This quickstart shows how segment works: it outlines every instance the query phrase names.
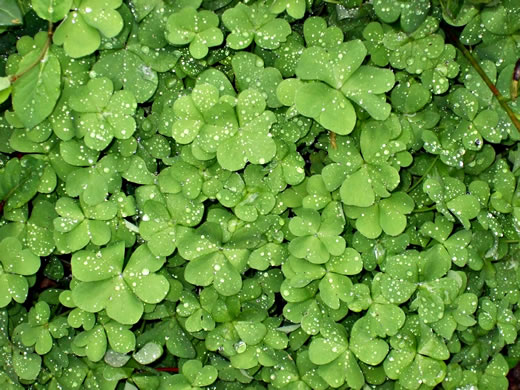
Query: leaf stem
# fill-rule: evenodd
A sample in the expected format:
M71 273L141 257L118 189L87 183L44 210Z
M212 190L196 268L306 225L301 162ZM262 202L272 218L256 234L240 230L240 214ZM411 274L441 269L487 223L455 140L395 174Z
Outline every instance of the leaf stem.
M424 179L428 173L432 170L439 158L439 155L437 155L434 159L432 163L428 167L422 176L407 190L407 193L409 193L413 191Z
M336 133L331 131L329 133L329 138L330 144L333 149L337 149L336 137Z
M427 207L413 210L413 213L418 213L427 212L431 211L436 210L436 206L429 206L431 207Z
M11 84L27 73L39 64L43 59L47 53L50 47L53 33L53 26L51 22L49 22L49 26L46 40L44 45L37 59L25 69L18 73L14 75L9 77Z
M475 58L467 48L462 44L449 27L445 26L444 30L450 39L466 58L472 66L480 76L491 91L502 107L506 112L519 133L520 133L520 121L512 110L507 103L507 99L502 95L487 75Z
M178 373L179 371L180 370L176 367L158 367L154 370L161 372L169 372Z

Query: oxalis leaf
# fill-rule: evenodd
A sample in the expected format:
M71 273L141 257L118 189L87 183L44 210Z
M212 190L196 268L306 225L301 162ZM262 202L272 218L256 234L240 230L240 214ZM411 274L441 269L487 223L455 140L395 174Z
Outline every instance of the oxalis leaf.
M23 74L13 83L12 96L12 101L15 112L25 127L31 128L39 124L51 114L58 99L61 93L61 67L58 59L48 49L46 34L42 32L35 37L34 49L23 56L19 63L17 74Z
M222 20L224 24L231 32L227 38L227 44L233 49L237 50L246 48L253 42L266 49L275 49L279 46L281 42L285 41L291 30L290 26L285 20L278 18L271 14L266 6L260 3L250 6L240 3L233 8L226 10L222 16Z
M164 258L153 256L146 245L138 247L132 255L128 263L123 270L124 252L124 243L120 242L102 249L97 253L88 251L78 252L74 255L71 262L74 276L80 282L72 291L72 297L75 304L84 310L91 312L97 312L105 308L110 317L123 324L134 324L140 319L143 313L143 303L158 303L164 299L169 289L169 284L165 277L155 273L163 266Z
M66 52L71 58L79 58L91 54L99 48L102 36L109 38L116 36L123 29L123 20L120 14L115 10L122 4L122 0L82 0L77 8L68 14L56 30L53 36L54 42L59 45L63 45Z
M380 69L373 67L361 65L367 53L365 46L361 41L349 41L327 50L320 47L311 47L306 49L300 58L296 67L296 75L302 80L319 80L325 83L330 87L341 92L345 98L358 104L374 118L380 120L386 119L390 112L390 106L385 102L385 98L379 95L390 90L394 84L394 76L392 72L386 69ZM304 115L314 117L309 110L305 108L304 102L310 99L308 87L303 86L297 89L295 97L296 108ZM344 110L352 110L339 95L333 99L331 94L329 99ZM331 93L327 87L314 83L313 95L320 91L319 95L325 96ZM356 123L351 120L352 124L340 131L335 131L340 134L348 134ZM334 131L324 118L319 122L330 130ZM344 112L345 117L352 117L354 113Z
M0 281L0 306L4 307L11 302L12 299L19 302L25 301L28 291L28 283L24 275L31 275L36 273L40 266L40 258L32 253L29 249L23 248L19 240L13 237L6 237L0 243L0 249L2 249L0 257L0 261L2 265L2 273Z
M192 56L198 59L205 57L207 55L209 47L217 46L221 44L223 40L223 35L221 31L218 27L219 21L218 17L215 13L208 11L202 11L198 12L194 9L190 7L186 7L179 12L171 15L168 20L167 29L167 38L169 42L175 45L182 45L189 44L189 49Z

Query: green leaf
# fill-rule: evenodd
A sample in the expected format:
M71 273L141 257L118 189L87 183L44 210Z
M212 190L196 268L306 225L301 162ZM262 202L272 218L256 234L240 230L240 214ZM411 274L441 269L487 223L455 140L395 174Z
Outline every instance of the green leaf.
M52 53L47 53L44 61L38 61L37 65L33 67L16 80L13 84L12 97L12 101L15 112L25 126L31 128L39 124L51 114L60 95L61 91L61 68L58 59ZM19 72L23 71L31 67L33 62L37 60L43 46L38 45L34 50L25 56L20 62Z
M363 207L369 207L375 202L375 195L370 183L371 181L367 167L364 165L356 172L346 178L341 187L340 191L343 202L348 205Z
M201 362L197 360L188 360L182 367L182 372L184 376L188 379L192 386L209 386L217 379L218 373L217 369L213 366L209 365L203 366Z
M23 20L23 16L18 3L14 1L8 0L0 0L0 26L4 27L5 26L14 26L22 24Z
M306 8L306 4L305 0L275 0L272 4L270 10L275 13L279 14L285 11L292 17L296 19L301 19L305 14Z
M451 200L447 203L447 206L452 213L459 219L467 230L471 225L470 220L476 217L480 210L480 204L475 196L471 195L462 195L458 197Z
M98 49L101 43L101 37L111 38L116 36L122 30L124 25L122 16L115 10L123 4L121 0L83 0L79 2L79 6L69 13L58 27L53 35L54 44L63 45L66 53L71 57L76 58L83 57L92 53Z
M259 3L250 6L240 3L233 8L228 9L223 13L222 18L223 23L231 32L227 38L227 45L235 50L243 49L249 46L254 39L256 44L265 49L275 49L279 47L280 43L285 41L287 37L291 32L291 28L287 21L280 18L276 18L274 14L270 13L268 8L264 5Z
M264 67L264 61L259 57L251 53L245 52L239 52L232 58L232 66L235 74L237 86L239 91L243 91L249 88L257 89L264 94L268 106L274 108L280 107L281 105L276 96L276 89L282 80L282 76L280 72L277 68L269 67Z
M39 355L15 348L13 352L13 367L16 373L20 378L24 380L31 381L35 380L39 373L41 368L42 359Z
M406 1L400 0L376 0L374 3L374 10L379 18L386 23L392 23L396 21L400 18L400 25L405 32L410 33L417 29L425 20L430 8L430 2L425 0L420 0L417 5L417 8L410 6Z
M86 56L93 53L99 48L101 41L101 37L98 31L87 23L85 21L82 15L78 12L74 11L60 24L53 35L53 42L58 45L63 45L66 52L71 58L78 58Z
M160 358L163 352L162 346L154 342L150 342L146 344L132 356L139 363L145 365L150 364Z
M207 55L209 47L218 46L223 42L223 36L222 31L218 28L219 20L217 15L213 12L204 10L199 12L190 7L186 7L179 12L171 15L168 19L166 37L171 44L178 45L182 45L189 44L189 49L192 56L197 59L203 58Z
M19 240L13 237L8 237L0 242L0 262L2 263L4 271L21 275L31 275L37 272L40 266L40 261L39 257L35 255L28 249L23 249Z
M106 77L112 80L115 89L117 90L121 88L133 94L137 103L142 103L148 100L154 93L158 85L158 77L156 72L146 65L142 59L132 52L125 50L119 50L104 56L94 65L93 70L97 77Z
M249 345L255 345L261 342L267 333L267 329L264 324L246 321L240 321L233 324L238 334L243 341L244 342Z
M240 94L238 99L237 108L238 112L247 114L242 118L238 117L241 127L238 132L234 136L223 141L219 146L217 150L217 160L222 167L231 171L235 171L243 168L248 161L254 164L265 164L273 159L276 153L276 145L269 132L270 128L276 120L275 115L270 111L263 111L263 109L255 109L256 112L250 114L242 108L248 107L254 107L259 105L265 107L264 99L259 91L248 89Z
M123 241L112 246L101 249L100 251L96 253L89 251L81 251L74 254L71 261L73 275L80 280L86 282L91 282L103 280L119 275L123 268L124 254L124 246Z
M312 363L319 365L323 365L331 362L340 356L348 347L348 343L345 332L338 325L334 324L321 330L322 337L314 338L309 347L309 357Z
M372 329L370 317L366 316L358 320L357 320L352 329L350 341L350 348L357 358L366 364L377 365L383 361L389 351L389 346L384 340L377 338L375 329Z
M355 111L351 103L339 92L329 87L323 83L314 82L310 82L304 84L296 90L294 101L296 109L300 114L314 119L327 129L339 134L344 135L349 134L353 130L356 123L356 116Z
M40 18L47 20L53 23L57 22L64 18L70 9L72 5L72 0L59 1L57 0L32 0L32 6L33 10L37 13Z

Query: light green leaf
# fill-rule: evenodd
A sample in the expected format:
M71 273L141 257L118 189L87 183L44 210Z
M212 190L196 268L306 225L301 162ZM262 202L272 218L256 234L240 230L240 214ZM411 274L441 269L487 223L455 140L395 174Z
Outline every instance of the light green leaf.
M120 50L111 53L104 56L94 65L93 70L97 77L107 77L113 81L116 90L123 88L133 94L138 103L142 103L148 100L154 93L158 85L158 77L156 72L146 65L144 61L135 54L127 50Z
M201 386L205 387L210 385L217 379L218 373L217 369L213 365L208 365L203 367L202 363L198 360L188 360L182 367L182 373L188 380L192 385L196 387Z
M150 364L160 358L163 352L162 346L158 344L153 342L147 343L132 356L139 363L145 365Z
M0 261L3 265L4 271L21 275L31 275L37 272L40 266L40 258L32 253L29 249L23 249L19 240L13 237L8 237L0 242Z
M38 65L34 67L20 77L13 83L12 98L13 107L15 112L25 126L31 128L37 125L50 115L52 112L61 92L61 68L58 60L53 54L48 53L45 61L41 61ZM34 50L25 56L20 63L20 71L27 69L30 65L40 53L41 47L37 46Z
M90 26L85 20L82 14L73 10L57 28L53 35L53 42L58 45L63 45L66 52L71 58L78 58L86 56L96 51L99 47L101 43L101 37L99 33L95 28Z
M72 0L32 0L32 6L33 10L37 13L40 18L47 20L53 23L57 22L64 18L70 9L72 5Z
M369 207L375 202L375 195L371 184L371 180L366 166L364 165L356 172L346 178L341 187L340 192L343 202L348 205L363 207Z
M16 373L20 378L24 380L31 381L35 380L39 373L40 372L42 359L39 355L15 348L13 352L13 356L12 361L13 367Z

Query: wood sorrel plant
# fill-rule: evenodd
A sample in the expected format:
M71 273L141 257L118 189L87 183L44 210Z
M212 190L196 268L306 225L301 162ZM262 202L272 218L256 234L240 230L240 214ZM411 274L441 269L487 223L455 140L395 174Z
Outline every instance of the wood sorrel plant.
M507 389L506 372L520 360L517 332L520 328L520 147L517 61L520 56L520 8L516 0L126 0L25 0L0 3L0 44L7 55L0 59L0 330L0 388L5 389L187 390L192 389L389 389L404 390Z

